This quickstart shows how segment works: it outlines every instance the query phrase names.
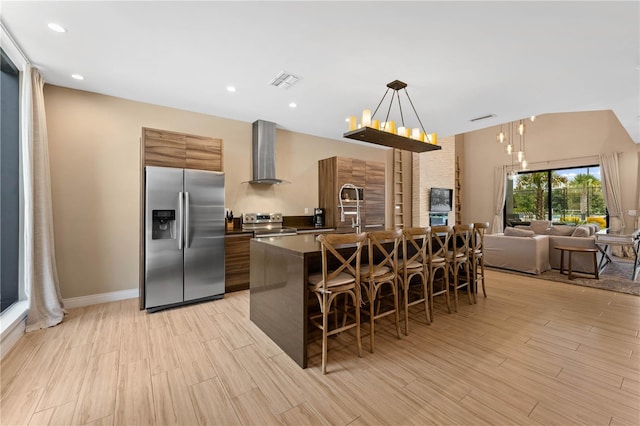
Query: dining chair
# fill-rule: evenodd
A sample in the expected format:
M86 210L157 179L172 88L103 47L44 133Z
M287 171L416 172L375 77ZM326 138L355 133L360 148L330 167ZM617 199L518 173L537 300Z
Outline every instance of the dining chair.
M409 326L409 307L424 303L424 308L427 324L431 323L429 304L429 292L427 263L427 248L430 244L431 238L431 227L412 227L403 229L402 250L402 261L399 268L401 272L399 279L403 294L403 305L405 326L404 333L408 336ZM417 295L409 302L409 294Z
M309 316L312 324L322 330L322 374L326 374L326 370L328 346L328 336L334 335L355 327L357 351L359 357L361 354L360 323L360 270L361 252L367 238L366 233L357 234L322 234L317 238L321 245L322 261L322 272L308 275L308 288L310 292L316 295L320 306L320 312ZM337 298L342 295L345 297L342 325L337 322ZM346 323L347 317L347 301L349 297L353 300L354 312L354 322ZM354 249L347 254L337 246L354 245ZM331 312L335 312L334 328L330 329L329 322L329 316Z
M478 293L478 284L481 283L484 297L487 297L485 286L484 252L484 237L489 227L489 222L477 222L472 225L474 225L474 231L472 245L472 263L473 279L474 291Z
M449 293L449 261L447 254L449 248L449 244L452 234L452 227L445 225L440 225L436 226L432 226L430 234L431 240L428 249L428 264L429 294L429 306L431 319L432 323L434 319L434 306L433 302L435 296L445 295L448 312L451 313L451 309ZM441 271L443 283L442 287L437 291L434 290L434 282L437 271Z
M398 253L402 236L402 229L397 229L392 231L377 231L367 233L368 239L368 263L361 265L360 276L361 287L366 297L363 301L369 306L364 312L369 315L370 333L370 351L374 353L375 320L391 315L395 316L395 325L398 339L402 338L400 334L398 300ZM393 307L380 311L383 288L388 288L393 299Z
M472 283L470 271L472 258L471 259L472 241L474 224L462 224L453 226L453 240L451 249L447 251L447 256L449 264L449 271L453 278L452 286L454 293L454 310L458 313L458 290L466 286L469 303L474 305L475 301L475 294L472 299L471 289ZM460 283L460 269L463 268L465 273L465 281Z

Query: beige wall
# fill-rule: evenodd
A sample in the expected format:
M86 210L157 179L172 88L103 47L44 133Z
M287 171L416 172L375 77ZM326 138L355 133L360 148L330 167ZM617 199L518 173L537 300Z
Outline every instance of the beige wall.
M597 156L602 153L611 152L621 152L619 159L623 207L625 211L635 208L638 198L638 174L640 145L634 144L611 110L540 115L533 123L528 122L525 141L527 158L530 164L529 170L569 167L598 163ZM504 152L504 146L496 142L496 134L500 131L498 126L464 134L463 191L463 222L492 221L494 200L494 170L497 166L510 163L509 157ZM627 217L626 221L631 226L632 220Z
M277 176L292 183L276 186L251 185L242 183L251 179L251 123L243 122L58 87L45 85L45 96L50 156L57 265L63 299L138 288L139 165L141 127L147 127L221 138L224 142L225 195L227 207L231 208L236 216L242 212L260 210L281 211L286 215L303 215L306 208L312 209L318 202L318 183L317 160L337 155L375 161L387 162L387 181L391 176L388 150L322 138L281 130L277 131Z

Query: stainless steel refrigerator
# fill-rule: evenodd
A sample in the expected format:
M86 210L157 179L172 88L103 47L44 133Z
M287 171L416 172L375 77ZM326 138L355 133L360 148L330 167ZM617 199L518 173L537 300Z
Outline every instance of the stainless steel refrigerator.
M151 312L183 304L224 297L224 245L225 225L224 202L224 173L195 170L146 166L145 171L145 283L144 288L145 308Z

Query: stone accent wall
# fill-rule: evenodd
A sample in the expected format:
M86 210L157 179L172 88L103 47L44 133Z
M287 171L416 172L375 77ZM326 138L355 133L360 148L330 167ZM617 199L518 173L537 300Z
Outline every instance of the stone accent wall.
M431 187L446 188L455 189L455 136L438 139L438 144L442 146L443 150L412 154L412 226L418 226L423 227L429 225L429 191ZM449 225L455 224L455 191L454 194L454 204L453 209L448 216Z

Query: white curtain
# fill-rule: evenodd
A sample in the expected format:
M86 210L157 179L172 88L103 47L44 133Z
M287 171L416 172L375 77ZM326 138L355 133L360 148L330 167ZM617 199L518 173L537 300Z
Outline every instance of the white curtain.
M31 139L25 145L29 145L25 151L25 183L24 187L25 207L30 223L25 223L26 233L30 238L25 257L25 276L30 304L25 330L31 331L56 325L61 322L65 313L59 287L55 256L55 251L48 146L46 120L43 91L44 81L37 69L31 68L30 74L32 98L32 128Z
M606 206L609 213L609 227L612 229L619 229L624 227L624 213L622 209L622 204L621 189L619 177L619 164L617 151L616 152L601 154L599 157L603 195ZM620 246L612 246L612 254L619 256L623 255L623 251Z
M491 233L497 233L502 232L503 218L503 212L506 194L507 167L503 165L501 166L497 166L494 171L494 186L495 190L494 207L494 215L491 228Z

